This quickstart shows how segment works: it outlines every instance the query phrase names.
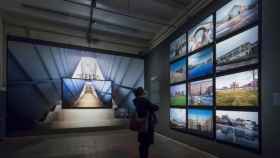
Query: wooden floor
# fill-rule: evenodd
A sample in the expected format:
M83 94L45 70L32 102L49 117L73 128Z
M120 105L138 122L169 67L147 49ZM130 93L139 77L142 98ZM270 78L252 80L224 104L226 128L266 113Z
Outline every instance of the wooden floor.
M4 158L138 158L138 150L136 138L136 134L127 130L120 130L116 131L112 131L77 134L70 134L46 136L27 137L17 138L12 138L8 139L3 142L0 142L0 155ZM152 146L150 158L216 158L209 154L190 147L175 142L161 135L156 135L155 144Z

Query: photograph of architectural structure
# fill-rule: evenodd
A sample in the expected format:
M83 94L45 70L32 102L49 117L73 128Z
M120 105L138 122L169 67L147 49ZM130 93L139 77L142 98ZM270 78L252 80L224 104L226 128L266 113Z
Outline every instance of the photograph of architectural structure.
M186 79L186 59L184 58L180 60L172 64L171 63L170 70L170 82L171 84L176 83L183 81L187 80Z
M64 78L74 78L79 80L65 82L70 90L64 89L65 93L75 90L77 93L74 98L78 96L78 93L84 92L91 92L83 94L93 94L92 89L93 84L85 84L95 80L108 80L112 81L112 98L115 111L116 117L126 117L128 113L134 110L135 108L131 100L134 98L132 91L135 87L144 86L144 59L108 54L104 54L76 49L51 46L46 44L37 44L15 41L8 41L8 78L9 98L13 98L17 95L17 99L9 99L9 105L11 109L11 115L18 114L13 112L13 108L20 104L24 105L31 108L36 108L38 104L49 109L57 105L61 105L62 101L62 84L61 80ZM95 89L98 95L102 94L99 89ZM109 95L102 95L104 98ZM112 106L111 101L109 106ZM23 113L29 113L27 111Z
M193 133L196 134L204 136L211 137L213 136L213 112L212 110L196 109L189 109L188 112L188 130Z
M258 52L259 54L258 48L259 50L258 43L258 26L257 26L253 28L252 28L233 37L217 44L216 49L216 71L219 72L239 68L244 66L253 65L258 63Z
M221 140L222 141L240 145L244 147L255 149L257 150L259 147L259 127L258 112L254 112L234 111L224 111L218 110L216 113L216 134L217 140Z
M112 88L111 81L91 80L69 79L63 79L63 85L62 104L64 108L101 108L112 107Z
M185 55L186 55L187 48L186 47L187 43L186 42L186 34L181 35L178 39L177 39L170 44L170 61L176 60L177 59Z
M216 106L258 106L258 70L249 70L251 71L247 71L229 75L218 77L216 79Z
M207 80L203 80L189 83L188 90L188 105L193 106L212 106L213 104L213 80L211 79L205 79Z
M216 12L216 38L219 38L229 34L233 32L237 31L245 26L253 23L257 21L258 19L258 0L232 0L227 4Z
M191 29L188 34L188 52L191 53L191 52L196 50L202 47L207 45L208 44L213 42L213 17L212 15L210 16L204 20L202 22Z

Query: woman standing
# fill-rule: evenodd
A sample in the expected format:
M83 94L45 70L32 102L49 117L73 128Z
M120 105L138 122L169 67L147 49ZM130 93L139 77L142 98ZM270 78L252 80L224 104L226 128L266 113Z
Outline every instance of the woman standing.
M154 142L154 128L157 121L157 120L156 116L154 112L158 110L160 108L156 105L152 104L149 100L145 98L145 94L146 95L144 90L142 87L138 87L138 88L134 90L135 97L137 97L133 100L134 106L135 104L137 114L139 118L144 118L145 120L145 129L142 130L138 132L138 142L140 143L139 148L140 158L148 158L149 152L149 148Z

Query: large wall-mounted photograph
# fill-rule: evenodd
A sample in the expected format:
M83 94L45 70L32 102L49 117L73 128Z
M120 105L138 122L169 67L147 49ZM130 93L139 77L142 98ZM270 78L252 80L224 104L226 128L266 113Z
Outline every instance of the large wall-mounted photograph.
M178 39L177 39L170 44L170 61L176 60L177 59L185 55L186 55L187 48L186 47L187 43L186 42L186 34L181 35Z
M33 43L21 40L12 40L8 41L7 57L8 63L7 69L8 71L7 83L8 91L8 102L9 120L21 120L29 123L33 121L44 120L50 110L54 108L58 105L62 105L62 95L64 99L63 102L66 108L73 108L85 107L89 108L94 107L114 107L115 117L126 117L135 110L132 100L134 100L133 89L140 86L144 87L144 60L141 58L126 56L122 56L110 54L105 54L93 51L61 47L42 42L33 41ZM94 82L94 80L102 80L111 81L112 90L106 89L104 84ZM63 88L61 79L70 79L64 81ZM100 100L92 99L96 97ZM62 88L64 93L62 94Z
M257 26L250 29L235 36L217 44L216 49L216 64L217 62L216 70L218 73L221 72L246 66L253 65L258 63L258 48L259 50L258 43L258 26Z
M207 80L203 80L189 83L188 90L188 105L191 106L212 106L213 104L213 80L211 79L205 79Z
M186 95L186 85L184 82L183 84L175 85L171 86L170 88L171 102L171 106L185 107L187 103L186 100L187 102Z
M216 38L220 38L236 31L237 31L242 28L257 21L258 19L258 0L232 0L227 4L216 12Z
M176 63L171 64L170 69L170 82L171 84L181 82L186 80L186 59L182 58L184 59L179 59L181 60L174 62Z
M200 23L191 29L188 33L188 53L190 53L196 50L213 42L213 16L211 15Z
M170 111L170 124L171 128L179 129L181 130L185 130L186 128L186 109L176 108L171 108Z
M259 127L258 112L254 112L234 111L224 111L218 110L216 113L216 134L217 140L218 140L239 145L243 147L251 148L257 150L258 150L259 146Z
M250 107L258 106L258 70L249 70L251 71L247 71L228 75L219 77L216 78L216 106L252 106Z
M190 56L189 55L188 62L188 79L190 80L205 76L210 75L213 73L213 48L211 47L205 49Z
M62 104L64 108L108 108L112 107L112 86L111 81L92 80L70 79L63 79Z
M213 112L212 110L204 109L188 109L188 129L190 132L195 134L204 136L208 137L212 137L213 135Z

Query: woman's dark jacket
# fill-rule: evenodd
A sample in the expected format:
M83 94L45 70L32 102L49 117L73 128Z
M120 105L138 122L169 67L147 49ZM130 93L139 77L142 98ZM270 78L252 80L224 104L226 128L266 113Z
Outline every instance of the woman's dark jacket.
M138 135L138 140L140 143L147 144L153 144L154 140L153 136L154 134L154 130L156 119L154 112L158 110L159 108L158 106L151 103L150 101L143 97L138 97L134 99L133 102L136 108L136 111L138 115L138 117L142 118L146 118L147 116L148 122L148 128L146 132L139 132Z

